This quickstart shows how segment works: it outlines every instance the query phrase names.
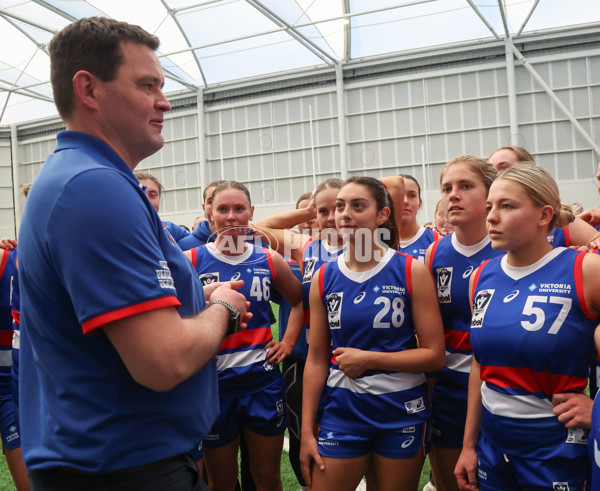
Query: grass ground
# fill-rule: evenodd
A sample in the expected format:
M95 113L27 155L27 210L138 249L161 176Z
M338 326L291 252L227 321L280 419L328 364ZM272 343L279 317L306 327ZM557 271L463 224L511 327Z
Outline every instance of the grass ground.
M7 466L5 457L2 455L0 458L0 491L15 491L16 489L14 485L9 471Z

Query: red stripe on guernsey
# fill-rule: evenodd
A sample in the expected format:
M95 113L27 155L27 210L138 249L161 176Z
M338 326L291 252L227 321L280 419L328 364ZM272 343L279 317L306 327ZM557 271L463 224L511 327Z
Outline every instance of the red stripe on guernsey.
M263 248L264 252L268 262L270 271L272 276L272 280L274 283L276 277L274 265L272 260L272 256L271 252L268 248L264 247Z
M304 320L306 325L308 325L310 322L310 308L309 308L305 310L304 311Z
M442 238L441 234L436 230L434 230L434 242L436 242Z
M445 341L446 345L456 350L471 351L470 334L469 332L464 332L451 330L446 332L445 333Z
M18 326L19 324L20 326L20 312L18 311L12 310L11 312L14 324Z
M3 347L12 347L13 330L11 329L9 330L0 330L0 346Z
M319 269L319 293L322 300L323 298L324 278L324 273L327 263L324 263Z
M220 347L220 350L232 349L235 348L259 345L268 343L272 338L272 334L270 326L269 327L246 329L234 334L224 340Z
M574 269L574 279L578 300L583 312L588 318L595 319L596 317L592 315L588 310L585 300L583 287L582 270L582 263L586 253L581 251L575 258Z
M479 278L483 268L490 260L491 259L488 259L481 264L476 271L475 275L473 279L473 282L471 294L471 300L470 298L471 303L473 302L475 293Z
M173 296L169 296L147 301L142 303L126 307L98 316L87 321L82 324L82 329L84 334L88 334L97 328L111 322L129 317L138 314L168 307L178 307L182 304Z
M481 365L481 379L503 388L510 389L521 388L533 393L543 393L549 396L555 393L568 392L583 392L587 385L588 379L583 377L578 377L556 374L549 372L537 372L529 368L504 367L500 367Z
M2 249L2 259L0 263L0 278L1 278L3 274L8 260L9 252L8 250Z
M430 254L429 262L428 266L430 271L433 273L433 261L435 252L439 243L439 241L436 241L432 243L432 248Z
M571 247L572 244L571 243L570 236L569 227L568 225L564 227L563 228L563 233L564 231L566 245L567 247Z
M191 248L191 261L194 269L196 269L197 263L197 248L193 248L192 250Z
M412 260L414 259L413 256L407 255L406 261L405 264L405 271L406 281L409 298L412 299L412 281L411 270Z
M314 239L312 236L304 245L302 249L300 265L302 269L302 274L303 276L305 272L304 269L304 255L305 251L308 246Z

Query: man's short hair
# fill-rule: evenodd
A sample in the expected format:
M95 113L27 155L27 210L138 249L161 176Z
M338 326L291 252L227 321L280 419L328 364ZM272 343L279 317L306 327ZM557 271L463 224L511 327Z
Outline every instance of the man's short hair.
M81 19L65 27L54 36L49 45L51 68L51 80L55 104L61 117L65 119L71 115L74 105L73 77L79 70L86 70L105 82L114 80L118 70L125 60L121 47L122 42L132 42L144 45L155 51L159 48L159 39L138 26L103 17L92 17Z

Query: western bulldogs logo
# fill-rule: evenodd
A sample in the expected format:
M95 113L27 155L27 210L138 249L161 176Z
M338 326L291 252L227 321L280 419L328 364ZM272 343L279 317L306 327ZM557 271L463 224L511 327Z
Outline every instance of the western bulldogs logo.
M453 267L448 267L446 268L440 268L436 269L437 277L437 281L438 299L439 303L451 303L451 285L452 281Z
M493 289L486 290L482 290L478 292L473 301L473 314L471 324L471 328L478 328L482 327L484 317L491 300L494 294L495 290Z
M570 489L568 483L569 482L553 482L553 491L570 491Z
M343 297L343 292L335 292L327 295L326 302L326 306L328 314L328 320L330 329L341 329L341 321L340 317Z
M303 283L311 281L314 271L315 266L317 261L317 257L311 257L304 260L304 275L302 281Z
M200 274L199 277L200 281L201 280L203 287L212 283L219 282L219 272L215 272L213 273L208 273Z

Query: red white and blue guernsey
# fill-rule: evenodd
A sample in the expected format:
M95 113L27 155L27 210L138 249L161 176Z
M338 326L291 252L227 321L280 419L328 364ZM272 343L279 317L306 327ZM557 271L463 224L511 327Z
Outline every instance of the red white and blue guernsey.
M413 237L406 241L400 241L398 249L399 251L413 256L422 263L424 263L427 250L431 243L441 239L442 237L437 231L433 231L421 226Z
M553 228L550 235L548 236L548 240L554 248L563 247L569 247L573 245L570 239L569 229L568 225L561 228Z
M16 261L17 253L16 249L11 251L1 249L0 252L0 398L12 397L11 378L12 352L13 329L12 320L12 300L14 288L14 282L16 274Z
M271 301L279 305L278 321L279 335L279 342L283 339L287 329L289 317L293 306L274 288L271 293ZM298 339L292 351L288 357L291 360L306 360L308 352L308 340L305 333L305 326ZM283 256L295 277L302 283L302 273L299 263L290 258Z
M20 406L23 458L28 469L45 469L65 466L89 473L111 472L149 464L190 451L209 431L218 413L216 363L211 360L203 370L168 392L158 392L142 386L133 379L118 353L102 329L105 324L140 313L167 307L177 307L181 317L195 315L205 308L202 285L187 258L163 228L163 224L128 166L113 149L97 138L83 133L68 131L58 134L56 151L48 157L29 192L19 233L19 269L21 312L21 335L20 364L28 369L20 371Z
M472 360L471 345L469 335L471 316L469 297L469 283L471 274L485 260L504 254L504 251L492 250L490 238L486 235L477 245L465 246L459 243L454 232L434 244L431 250L429 267L435 278L439 303L445 332L446 356L444 369L437 376L433 393L432 408L434 417L433 436L435 441L438 424L445 424L449 427L461 428L453 443L448 442L440 445L452 448L457 445L459 449L462 445L462 431L466 417L468 381Z
M220 253L214 243L192 249L192 264L204 285L217 281L243 280L245 285L237 291L243 294L250 303L249 310L253 315L246 329L224 339L217 356L217 366L219 381L219 396L224 397L237 397L256 392L260 388L269 386L282 377L280 369L266 362L265 346L272 340L272 334L268 311L271 289L275 276L270 249L246 243L245 252L238 256L231 256Z
M483 409L480 432L500 451L510 455L531 459L572 458L587 458L587 431L581 428L566 429L553 413L552 394L566 392L583 392L587 384L589 362L594 352L593 334L598 320L587 311L584 298L581 267L585 253L557 247L535 263L526 267L511 267L505 257L492 259L481 268L475 281L473 303L474 310L471 325L471 341L474 355L481 367Z
M19 394L18 388L19 370L20 329L20 299L18 275L18 262L17 253L18 249L14 249L15 261L15 266L13 274L11 302L12 312L12 327L13 331L12 342L12 355L11 378L11 385L13 400L16 409L18 410Z
M596 398L593 405L592 420L592 424L588 439L588 445L589 457L592 467L592 476L590 489L593 491L600 489L600 398Z
M312 278L315 272L324 264L336 259L346 249L342 246L336 245L334 246L327 243L327 241L313 238L308 241L304 246L302 253L302 285L303 307L305 319L305 326L302 334L308 346L310 330L310 307L309 296Z
M349 270L345 263L343 255L321 267L319 287L322 299L327 312L333 350L339 347L351 347L363 350L387 352L394 352L417 348L417 343L411 313L411 296L412 292L411 271L412 257L388 248L382 261L371 270L359 273ZM377 370L370 370L356 378L349 378L339 369L334 356L330 363L326 394L323 404L322 428L347 434L371 435L374 428L381 430L398 430L405 427L425 423L430 414L426 398L426 375Z

